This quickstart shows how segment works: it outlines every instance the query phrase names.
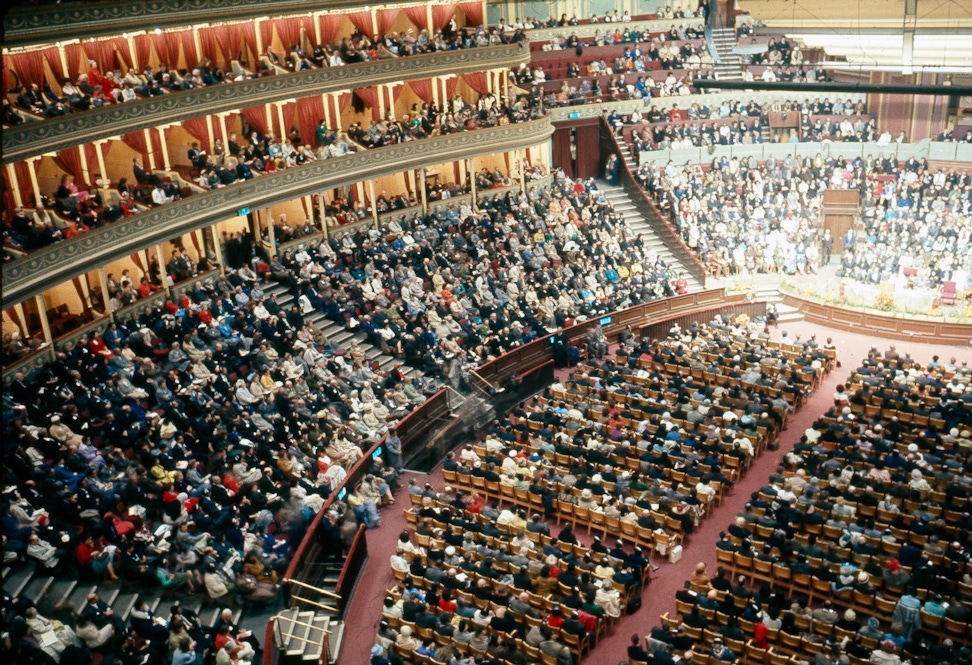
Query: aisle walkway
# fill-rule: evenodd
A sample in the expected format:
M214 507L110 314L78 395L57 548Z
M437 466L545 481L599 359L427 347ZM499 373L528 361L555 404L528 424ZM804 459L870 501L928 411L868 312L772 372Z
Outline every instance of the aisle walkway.
M872 344L878 344L883 353L888 343L867 335L832 331L801 321L773 330L773 338L777 340L785 329L791 337L799 334L806 338L815 333L821 342L829 335L834 339L843 367L832 372L799 412L791 417L778 450L765 452L710 517L706 519L684 548L682 559L673 565L659 559L660 570L653 575L650 591L643 596L643 608L634 615L622 619L613 635L604 638L594 653L584 661L591 663L616 663L626 658L626 648L633 633L643 636L657 623L660 614L675 611L674 595L699 561L704 561L713 573L716 567L714 544L720 531L726 529L736 514L742 510L750 494L759 488L817 416L831 406L835 386L845 380L850 372L866 355ZM383 527L368 532L369 559L348 610L345 636L338 665L366 665L369 661L369 653L380 618L380 610L386 590L394 586L389 561L399 534L406 526L403 510L408 505L405 490L400 490L397 505L386 508L382 512ZM972 350L968 347L946 347L930 344L895 342L900 353L908 352L918 361L925 363L934 355L972 359ZM402 487L414 475L420 483L431 482L437 489L442 486L441 469L431 474L403 474Z

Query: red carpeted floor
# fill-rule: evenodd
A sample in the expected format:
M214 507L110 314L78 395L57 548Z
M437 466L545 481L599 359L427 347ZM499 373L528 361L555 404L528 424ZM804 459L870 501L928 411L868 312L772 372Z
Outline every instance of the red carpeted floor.
M714 544L720 531L724 530L743 508L751 493L759 488L787 452L818 415L831 406L835 386L844 380L875 343L882 352L888 348L888 342L872 336L830 330L801 321L782 325L773 331L773 338L778 340L784 330L793 338L799 333L804 339L815 333L821 344L828 335L834 339L843 367L830 374L801 410L792 415L778 451L768 451L757 460L747 474L684 546L682 559L674 565L660 559L656 562L660 567L643 599L642 609L634 615L623 618L613 635L603 638L587 662L614 663L627 658L626 649L633 633L643 637L665 612L675 615L674 595L701 560L705 562L713 575L716 567ZM399 534L406 526L403 510L407 505L407 495L400 489L397 505L384 508L382 514L383 526L368 532L369 559L347 612L347 622L338 665L363 665L369 662L370 650L380 617L380 610L385 593L393 584L389 561ZM945 360L952 356L972 360L972 348L894 341L899 354L910 353L913 358L925 364L936 354ZM437 470L432 475L403 473L402 487L413 474L420 483L431 482L436 489L442 486L441 472Z

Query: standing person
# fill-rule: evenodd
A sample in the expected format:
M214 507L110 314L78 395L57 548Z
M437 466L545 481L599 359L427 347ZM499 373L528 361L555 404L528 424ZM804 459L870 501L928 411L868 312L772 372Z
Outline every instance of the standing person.
M616 154L611 154L608 158L605 167L605 178L612 186L617 184L619 165L619 161Z
M386 452L389 466L395 469L395 471L400 473L403 467L402 448L402 442L400 438L397 434L397 430L392 429L388 433L385 442Z
M833 247L833 237L831 234L830 229L825 229L824 235L821 242L822 265L828 265L830 261Z

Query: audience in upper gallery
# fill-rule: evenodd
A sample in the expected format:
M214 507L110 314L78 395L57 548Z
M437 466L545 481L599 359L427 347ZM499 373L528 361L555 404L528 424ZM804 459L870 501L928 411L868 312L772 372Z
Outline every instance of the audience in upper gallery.
M972 232L972 190L968 173L929 169L926 160L909 159L899 166L883 155L851 160L819 156L802 160L770 158L763 166L755 166L751 159L717 158L708 170L699 165L645 165L638 169L638 179L647 192L673 211L684 240L718 276L756 272L813 273L829 262L834 238L824 236L815 221L825 189L849 189L865 191L864 234L845 237L839 275L872 285L899 278L905 268L916 269L907 285L939 288L943 281L955 281L962 291L972 269L967 250Z

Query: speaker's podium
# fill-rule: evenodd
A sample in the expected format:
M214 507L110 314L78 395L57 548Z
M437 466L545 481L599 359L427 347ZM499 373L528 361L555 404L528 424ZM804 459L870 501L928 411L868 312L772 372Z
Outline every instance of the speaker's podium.
M834 240L833 249L833 254L840 255L843 251L843 236L854 224L859 211L860 195L857 189L829 189L824 192L822 209L824 217L824 228L829 229Z

